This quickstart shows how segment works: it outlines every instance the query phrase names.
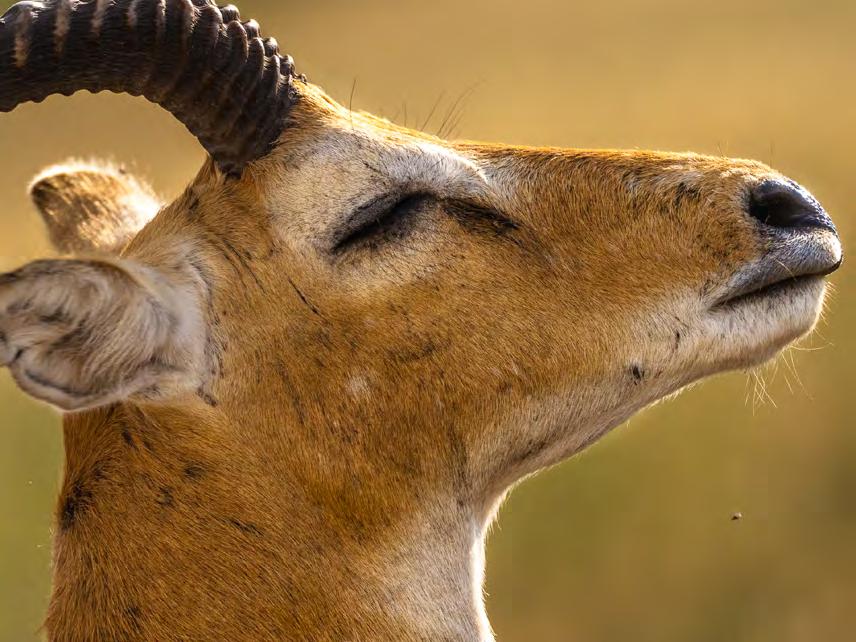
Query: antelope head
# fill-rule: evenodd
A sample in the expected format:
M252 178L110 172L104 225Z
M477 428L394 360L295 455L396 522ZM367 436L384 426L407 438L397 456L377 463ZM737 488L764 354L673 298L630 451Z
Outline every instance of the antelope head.
M24 391L65 411L66 472L57 510L54 588L46 629L54 639L401 639L489 639L481 598L484 533L507 489L522 477L574 454L643 407L707 375L761 364L813 327L823 304L824 277L841 263L841 245L828 215L805 189L760 162L671 153L537 149L444 141L341 106L302 76L255 23L206 0L61 0L16 4L0 21L0 108L5 111L52 94L108 90L145 96L180 118L211 156L178 200L161 206L141 182L108 166L72 165L48 169L31 188L55 245L72 257L36 261L0 278L0 357Z

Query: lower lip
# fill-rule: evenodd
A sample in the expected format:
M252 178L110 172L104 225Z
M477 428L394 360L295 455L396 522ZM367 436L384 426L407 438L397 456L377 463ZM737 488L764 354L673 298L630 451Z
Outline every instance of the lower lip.
M809 285L816 283L824 277L821 275L813 274L796 277L778 282L764 287L723 301L712 306L712 310L727 310L762 301L779 298L785 295L795 293Z

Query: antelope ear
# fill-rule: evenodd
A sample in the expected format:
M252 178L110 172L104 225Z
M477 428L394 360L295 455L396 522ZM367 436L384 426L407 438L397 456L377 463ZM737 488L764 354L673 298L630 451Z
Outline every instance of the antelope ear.
M62 253L85 253L92 252L118 254L139 231L155 216L161 205L150 188L121 168L106 164L71 162L49 168L36 177L30 187L31 198L46 223L52 244Z

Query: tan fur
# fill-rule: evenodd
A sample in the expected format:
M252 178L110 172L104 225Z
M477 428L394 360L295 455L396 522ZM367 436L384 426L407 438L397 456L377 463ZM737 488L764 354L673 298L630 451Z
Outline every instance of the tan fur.
M46 222L51 241L63 253L76 253L96 252L118 253L156 214L161 205L150 188L128 173L125 169L107 164L72 160L49 168L35 178L30 188L30 193L34 203Z
M581 449L644 406L714 372L758 364L813 326L822 300L821 280L770 306L733 313L710 309L737 271L759 259L767 249L745 211L748 187L778 174L760 163L682 154L574 151L446 142L344 109L311 85L304 92L279 147L236 180L224 178L209 163L182 195L133 238L119 260L50 264L56 273L0 286L1 325L29 328L42 346L62 335L38 320L59 302L90 336L108 336L110 349L38 355L32 366L54 359L45 377L64 387L103 388L103 397L30 392L67 408L96 407L65 416L66 471L57 511L54 588L46 626L51 640L488 640L491 636L482 605L483 537L498 504L512 483ZM414 216L406 236L336 254L329 252L334 231L360 206L394 189L432 193L438 198ZM512 229L459 208L459 201L501 212L516 223ZM154 357L178 369L182 377L146 375ZM79 183L71 181L62 199L77 204ZM98 291L88 292L86 282L103 274ZM10 313L10 303L24 298L32 304Z

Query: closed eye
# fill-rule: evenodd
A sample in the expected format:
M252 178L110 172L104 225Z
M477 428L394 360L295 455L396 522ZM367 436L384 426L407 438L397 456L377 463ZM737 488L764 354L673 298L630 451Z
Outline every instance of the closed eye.
M391 241L403 238L412 230L412 216L438 200L433 195L425 193L411 193L403 196L399 194L387 195L357 208L341 229L337 231L334 237L332 248L333 253L341 253L353 247L364 244L376 244L383 241Z
M403 195L399 193L388 194L357 208L342 226L334 233L331 250L333 254L341 254L351 249L362 247L374 249L385 243L403 240L417 228L418 215L433 208L442 210L468 232L487 234L494 238L507 236L518 229L518 224L495 210L460 199L442 199L427 192L414 192Z

